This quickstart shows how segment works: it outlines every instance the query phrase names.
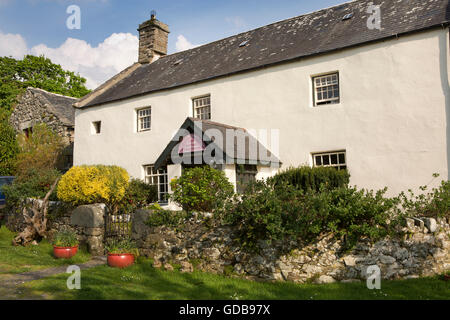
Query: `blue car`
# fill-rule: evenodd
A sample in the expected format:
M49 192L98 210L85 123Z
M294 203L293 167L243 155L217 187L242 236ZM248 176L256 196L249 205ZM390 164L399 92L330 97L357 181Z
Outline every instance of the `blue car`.
M1 176L0 179L0 206L6 205L5 204L5 196L2 192L2 190L1 190L3 185L11 184L14 179L14 177L5 176Z

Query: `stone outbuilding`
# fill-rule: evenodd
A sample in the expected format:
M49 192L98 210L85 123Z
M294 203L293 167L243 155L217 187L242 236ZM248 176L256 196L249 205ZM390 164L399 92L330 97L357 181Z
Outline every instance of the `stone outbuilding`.
M10 118L10 123L18 133L24 133L28 135L32 132L34 126L40 123L45 123L55 132L64 138L65 146L61 160L58 165L58 169L62 171L67 171L73 164L73 155L75 115L75 110L73 105L78 99L49 92L41 89L29 87L26 91L19 99Z

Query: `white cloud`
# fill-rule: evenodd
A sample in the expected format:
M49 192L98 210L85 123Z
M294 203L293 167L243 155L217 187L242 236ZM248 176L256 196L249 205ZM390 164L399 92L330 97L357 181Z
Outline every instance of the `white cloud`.
M29 51L34 55L44 55L52 60L52 62L59 64L65 69L77 72L87 79L87 86L92 89L96 87L116 74L137 61L139 41L137 37L129 33L114 33L96 47L92 47L90 44L83 40L69 38L58 48L50 48L43 44L34 47Z
M21 35L17 34L5 34L0 32L0 56L12 56L13 58L20 59L27 53L27 45L25 39Z
M177 52L182 51L188 50L200 46L198 45L193 44L186 39L183 35L179 35L177 38L176 47Z
M129 33L115 33L106 39L96 47L92 47L90 44L83 40L68 38L59 48L51 48L43 44L28 48L26 42L22 36L18 34L5 34L0 32L0 56L11 56L17 59L22 59L25 54L43 55L49 58L55 63L60 64L64 69L76 72L87 79L87 86L92 90L127 67L137 61L139 41L137 37Z

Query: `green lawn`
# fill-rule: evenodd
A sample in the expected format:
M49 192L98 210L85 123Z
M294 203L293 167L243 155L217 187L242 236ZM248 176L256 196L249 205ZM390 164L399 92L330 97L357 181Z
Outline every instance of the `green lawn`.
M396 281L383 281L381 290L368 290L364 282L343 284L339 283L324 285L307 284L301 285L283 282L262 283L198 272L190 273L185 273L165 271L153 268L150 260L141 260L138 264L123 270L102 266L83 271L81 275L81 290L68 290L66 286L67 275L61 275L25 284L22 289L22 297L43 296L54 299L152 299L156 300L161 299L167 300L178 299L203 299L207 300L222 299L286 299L290 300L299 299L305 300L320 299L450 299L450 282L443 280L439 277Z
M11 242L15 234L11 232L3 226L4 227L0 227L0 275L5 274L14 274L32 271L64 265L80 264L90 260L90 256L86 251L82 250L79 251L76 256L71 259L55 259L53 256L53 248L51 244L44 240L36 246L31 245L27 247L16 247L12 246Z

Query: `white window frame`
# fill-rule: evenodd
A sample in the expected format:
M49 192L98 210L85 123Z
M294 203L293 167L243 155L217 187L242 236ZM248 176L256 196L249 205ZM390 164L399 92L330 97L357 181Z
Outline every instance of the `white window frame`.
M346 169L348 168L346 150L341 150L339 151L324 152L312 153L313 168L314 167L332 167L336 168L340 170ZM344 159L342 162L341 155L343 155ZM336 156L336 161L333 160L334 156ZM320 161L317 160L320 158Z
M193 113L193 117L197 119L206 120L211 120L211 96L210 94L198 97L192 99Z
M140 132L150 131L151 129L151 107L146 107L144 108L138 109L136 110L137 118L137 131ZM143 121L145 124L146 119L148 119L148 127L143 126Z
M154 165L144 165L144 181L151 185L156 185L158 189L158 202L161 204L168 204L168 196L169 192L168 185L169 187L167 167L163 167L156 171L155 172ZM164 190L161 190L161 186L162 188Z
M313 103L314 107L325 105L334 104L339 104L341 95L340 84L339 72L334 72L315 76L312 77L313 93ZM333 96L332 98L327 95L331 93ZM326 98L322 98L325 93L327 96Z

